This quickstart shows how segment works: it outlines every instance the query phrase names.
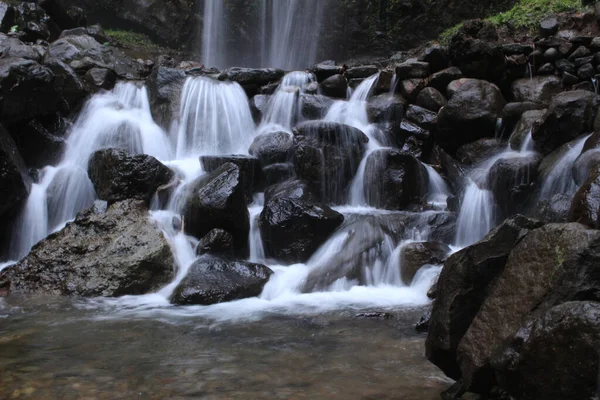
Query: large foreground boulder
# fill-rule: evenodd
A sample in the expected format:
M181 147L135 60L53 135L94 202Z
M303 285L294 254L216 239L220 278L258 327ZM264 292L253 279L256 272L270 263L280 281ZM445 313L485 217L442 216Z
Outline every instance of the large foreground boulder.
M485 393L496 383L494 372L490 364L493 354L502 350L507 340L518 331L527 317L533 313L541 313L558 304L577 299L600 301L600 277L597 266L600 261L600 232L576 223L568 224L549 224L530 232L512 250L504 268L495 281L489 288L489 293L458 346L457 355L465 386L470 390Z
M369 155L365 168L364 191L367 203L373 207L394 210L402 210L412 205L420 205L427 192L429 180L427 172L422 163L410 154L391 149L382 149L375 151Z
M105 149L96 152L91 156L88 166L88 173L99 198L111 204L115 202L127 199L138 199L143 200L148 204L158 188L169 183L174 177L173 171L151 156L142 154L138 155L129 155L126 151L119 149Z
M308 183L313 193L322 201L328 203L339 203L345 200L346 190L356 171L362 159L368 139L364 133L353 127L335 122L306 122L294 128L294 163L297 176Z
M270 188L265 194L265 205L260 217L260 229L262 238L267 255L283 262L294 263L307 261L312 255L344 221L343 215L326 206L314 202L306 184L299 181L288 181Z
M214 171L198 178L187 187L186 201L183 210L185 232L198 238L202 238L211 231L216 228L225 230L232 234L235 240L235 246L239 249L247 249L248 237L250 228L249 215L245 200L243 183L240 170L235 164L226 163Z
M176 288L171 300L173 304L188 305L209 305L229 301L258 296L262 291L264 286L273 272L266 266L243 261L226 260L207 255L203 255L192 264L186 276Z
M3 193L0 197L0 216L27 198L31 187L31 182L25 164L18 151L14 141L1 124L0 126L0 185Z
M484 137L494 137L497 121L501 114L506 103L498 87L486 81L471 79L462 79L454 82L456 90L445 107L440 110L437 123L438 131L437 140L442 147L451 152L455 151L458 147Z
M491 282L502 273L511 250L530 230L540 227L543 223L518 216L508 220L492 231L481 241L450 256L446 261L438 281L436 299L433 306L432 315L426 345L426 353L429 360L443 370L446 375L457 380L462 376L456 357L457 347L477 314L483 302L489 294Z
M581 90L576 90L562 93L554 97L545 115L534 124L532 134L533 139L536 143L539 150L546 154L548 154L562 145L573 140L584 133L593 131L594 127L594 122L600 102L600 97L592 92Z
M141 200L129 200L112 204L104 214L96 214L92 208L82 213L62 230L49 236L34 247L29 255L16 265L0 272L0 292L7 294L42 294L82 296L86 297L105 296L139 295L153 291L168 283L173 277L174 263L170 248L162 232L154 226L149 217L147 208Z
M532 317L510 340L510 346L492 360L500 384L514 398L527 400L542 399L565 400L598 398L598 377L600 354L600 302L575 301L562 304L552 308L538 317Z

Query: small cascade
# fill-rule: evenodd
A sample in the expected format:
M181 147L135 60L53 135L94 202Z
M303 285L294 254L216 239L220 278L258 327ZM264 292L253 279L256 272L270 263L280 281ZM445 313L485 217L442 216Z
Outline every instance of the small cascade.
M264 248L259 225L259 220L264 204L264 195L263 193L255 195L253 203L249 206L250 224L250 229L249 242L250 256L249 260L256 263L265 262L266 257L265 256Z
M391 80L390 84L390 88L389 93L391 94L395 94L396 92L398 82L396 73L394 73Z
M428 173L429 179L429 184L427 198L427 202L432 205L434 209L441 210L445 210L447 207L447 200L451 193L446 183L439 173L431 166L423 163Z
M300 106L299 95L305 92L308 85L316 81L315 76L311 73L299 71L294 71L285 75L281 83L276 91L269 101L267 110L259 127L258 132L262 133L280 130L290 132L292 128L300 119Z
M540 200L548 199L557 194L566 194L573 195L577 191L578 187L573 178L572 173L572 169L573 165L581 153L586 141L592 135L587 135L569 143L567 151L558 159L554 163L545 179L540 192Z
M67 137L67 146L61 162L57 167L46 167L41 172L40 182L33 185L31 193L15 225L9 252L11 258L19 259L26 255L34 244L56 230L60 229L80 211L89 207L96 198L94 188L87 174L89 159L94 152L104 148L122 148L132 154L145 153L160 159L169 159L171 155L171 146L163 131L152 119L146 88L129 83L118 83L112 91L98 94L90 99L76 120Z
M239 84L230 82L221 82L211 78L203 77L191 77L186 80L182 93L180 123L177 137L176 158L181 159L192 156L205 155L232 154L242 154L246 153L252 141L255 129L246 94Z
M532 130L530 130L527 135L523 138L523 140L521 144L520 152L523 153L530 152L534 152L535 150L535 144L532 137Z
M600 94L600 92L598 78L594 77L590 79L593 85L595 93L598 94Z

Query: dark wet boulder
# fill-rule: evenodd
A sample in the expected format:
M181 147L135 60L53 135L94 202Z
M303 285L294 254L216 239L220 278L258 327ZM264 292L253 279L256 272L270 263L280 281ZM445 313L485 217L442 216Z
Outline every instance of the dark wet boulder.
M314 253L344 221L343 215L326 206L314 202L313 197L309 191L308 185L300 181L288 181L268 188L265 194L265 205L259 220L260 230L265 249L267 255L283 262L289 263L306 262Z
M553 98L555 96L562 92L563 90L560 79L555 76L534 76L536 77L519 79L512 83L511 89L513 97L513 101L518 102L529 102L540 103L545 105L549 105Z
M429 65L427 62L418 61L415 59L410 59L397 65L395 69L396 76L398 80L402 80L418 78L424 78L428 77L430 72Z
M399 81L397 84L396 92L400 94L411 103L415 102L418 95L426 86L426 80L421 78L415 78Z
M400 266L401 278L405 285L410 285L411 284L415 276L420 268L426 265L440 265L444 262L450 252L450 248L447 246L439 242L414 242L403 247L400 256Z
M48 165L55 165L60 159L66 144L65 139L50 132L39 120L31 120L26 124L20 125L11 129L11 134L26 165L31 168L42 168Z
M452 37L449 47L450 60L453 65L459 68L466 77L485 80L496 83L500 82L503 78L505 73L505 56L501 46L493 42L471 36L466 30L463 30Z
M13 208L26 199L29 194L31 186L31 181L25 164L18 151L15 143L4 127L0 124L0 187L2 187L3 194L0 198L0 216Z
M34 61L17 58L5 58L0 60L0 96L3 98L1 120L6 123L14 123L52 114L59 110L61 97L60 93L54 85L55 76L49 68Z
M430 131L432 131L436 128L437 118L437 113L431 111L422 107L415 105L409 105L406 111L406 118L411 121L415 123L421 127Z
M135 200L129 200L112 204L105 213L96 213L93 207L77 216L74 222L70 223L62 230L51 235L36 245L28 256L13 267L3 270L0 274L0 292L11 294L20 294L66 295L89 297L104 296L109 297L145 294L159 289L173 278L175 266L169 245L163 234L152 222L143 201Z
M519 399L540 399L545 398L559 400L582 399L592 399L598 395L598 365L600 357L600 302L575 301L558 305L537 316L533 316L510 338L508 347L492 359L492 364L501 386L512 396Z
M568 221L569 213L573 197L566 194L557 194L549 199L541 201L538 205L535 212L535 218L546 223L564 223Z
M111 90L115 86L117 78L116 74L112 70L105 68L92 68L88 70L84 76L84 81L93 88L92 91L95 91L101 89L107 90Z
M579 223L570 224L549 224L530 232L514 247L509 256L504 269L496 278L471 325L460 342L457 351L457 357L466 388L477 392L486 393L496 382L494 373L490 363L492 356L503 349L506 343L522 325L524 320L532 313L541 313L558 304L577 299L600 300L598 289L600 282L597 266L600 259L598 252L600 240L600 232L588 229Z
M509 139L510 147L514 150L521 150L523 146L530 137L532 131L533 125L545 115L546 110L533 110L524 112L514 128ZM536 146L534 142L530 142L532 146Z
M80 77L68 65L57 59L46 59L44 64L54 74L54 81L53 83L55 91L60 94L67 106L68 110L72 111L76 109L80 106L82 101L89 93Z
M545 115L534 125L532 133L534 140L539 148L544 154L548 154L562 145L576 138L582 134L593 130L594 120L596 118L598 106L600 105L600 97L592 92L577 90L562 93L554 97Z
M451 96L446 106L440 110L437 122L438 135L437 140L442 147L452 152L456 150L460 145L472 142L483 137L494 137L497 121L500 116L506 103L498 87L486 81L471 79L464 79L456 82L457 86L456 92Z
M247 68L240 68L236 67L228 70L226 75L229 80L239 83L242 86L252 85L263 86L269 83L279 81L285 74L283 70L270 68L257 69Z
M314 194L322 201L327 203L334 202L342 202L345 198L346 189L354 176L362 159L368 139L364 133L353 127L335 122L306 122L294 128L294 163L297 176L309 184Z
M39 0L38 3L41 8L44 9L49 16L58 26L61 30L72 29L79 27L87 26L87 18L84 12L81 8L72 6L63 6L60 1L54 0Z
M464 145L458 148L456 154L458 161L466 165L473 165L478 163L506 148L505 144L494 138L484 138Z
M31 42L35 42L38 40L54 40L60 33L60 29L56 24L49 16L42 7L37 4L30 2L21 2L16 8L14 24L22 34L24 41Z
M302 117L307 120L313 120L322 119L327 113L329 109L333 103L333 100L325 96L321 95L305 94L300 94L301 111Z
M385 123L383 122L398 123L402 119L406 102L403 98L397 95L386 93L374 96L373 96L368 100L367 107L367 111L370 121L374 123Z
M411 155L394 149L380 149L371 153L366 162L364 184L364 192L367 203L373 207L394 210L403 210L412 205L420 205L427 192L429 180L427 172L421 162Z
M367 78L379 72L379 68L375 65L359 65L361 66L352 67L345 71L345 74L348 79Z
M422 90L418 95L416 101L417 105L424 108L437 113L439 110L447 104L447 101L440 91L432 87L427 87Z
M207 254L232 257L236 255L236 249L234 243L234 237L228 232L222 229L214 229L207 234L207 235L200 239L196 248L196 254L199 256Z
M588 178L578 190L573 199L569 214L569 221L574 222L578 222L589 227L595 227L600 213L600 168L596 167L590 174Z
M220 259L209 255L204 255L192 264L186 276L176 288L171 300L172 304L187 305L208 305L258 296L262 291L269 278L273 272L266 266L243 261L236 261Z
M230 163L226 163L217 169L198 178L190 184L187 189L185 204L183 208L184 226L185 232L200 239L214 229L222 229L231 233L235 240L236 249L241 249L241 254L246 252L250 226L248 209L247 209L241 172L237 165Z
M136 199L143 200L148 204L158 188L169 183L174 177L173 171L151 156L141 154L137 155L130 155L123 149L105 149L93 153L88 163L88 173L99 198L106 201L110 204L127 199Z
M427 130L412 122L405 119L400 123L400 126L397 132L396 145L400 146L404 145L407 140L412 137L416 138L420 140L427 140L431 137L431 133Z
M430 86L436 89L442 93L446 93L446 89L449 84L453 81L458 80L464 77L462 73L459 68L455 67L450 67L435 73L430 76L428 81Z
M309 69L316 77L318 82L321 82L330 77L337 74L342 74L344 71L342 66L335 65L335 62L331 61L327 61L315 65Z
M171 121L172 116L179 114L179 104L181 95L181 91L186 78L185 72L179 69L157 66L152 72L146 81L150 103L153 115L161 126L167 128Z
M494 229L479 242L451 255L445 262L438 281L436 297L433 305L432 314L426 345L427 358L441 369L447 375L456 380L461 379L461 373L457 358L457 348L491 289L491 284L503 271L510 253L516 244L532 230L541 227L543 223L520 216L515 216Z
M258 158L244 155L227 155L223 156L201 156L200 161L204 170L210 173L215 171L224 165L230 163L235 165L238 167L245 197L248 202L251 202L252 196L256 189L262 185L261 172L261 166Z
M347 78L340 74L336 74L326 79L320 84L322 93L326 96L336 98L346 99L347 95L348 83Z
M488 175L488 186L494 194L499 209L505 218L516 213L523 212L528 200L534 191L537 178L538 167L542 161L542 157L536 153L521 155L513 157L503 158L495 162L491 168Z
M267 133L263 133L255 138L249 149L249 153L253 156L257 158L262 166L265 166L276 163L283 163L288 162L291 160L293 149L293 136L286 132L271 132Z
M449 56L447 47L437 44L433 44L427 47L426 47L419 59L421 61L428 63L431 72L437 72L448 67L449 63Z
M0 38L1 54L2 58L19 58L31 60L38 62L42 62L46 53L46 47L39 45L26 44L17 38L1 33L0 34Z
M541 104L537 103L529 102L514 102L510 103L507 103L504 108L501 116L502 120L502 136L505 137L510 135L524 113L528 111L539 110L545 110L545 106Z
M572 168L572 175L574 180L577 185L583 185L584 183L595 169L600 166L600 149L595 149L587 151L584 150L582 153L575 161Z
M294 165L291 163L276 163L263 167L262 174L262 178L264 187L268 187L295 178L296 176Z

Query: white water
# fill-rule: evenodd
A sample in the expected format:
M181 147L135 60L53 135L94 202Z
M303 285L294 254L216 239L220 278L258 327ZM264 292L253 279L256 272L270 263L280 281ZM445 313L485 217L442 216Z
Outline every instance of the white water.
M224 20L224 0L204 0L203 17L202 43L201 54L201 59L204 64L209 67L217 67L221 68L226 66L226 60L224 56L226 51L226 42Z
M428 173L429 181L428 193L427 198L427 202L435 208L433 209L444 210L447 208L447 200L451 193L449 188L445 181L435 169L429 165L423 164L426 169Z
M301 112L300 107L299 95L305 92L308 85L316 80L315 76L310 73L299 71L294 71L285 75L281 83L269 101L266 112L258 129L260 133L279 131L291 132L294 125L300 121Z
M257 263L264 263L266 260L264 247L259 227L259 218L264 206L264 194L261 193L254 196L254 202L249 206L250 224L249 244L250 254L249 261Z
M586 135L567 144L569 148L554 164L551 168L543 184L540 194L540 200L548 199L557 194L568 194L572 195L576 193L578 186L574 180L572 174L572 169L573 165L581 153L586 141L591 135Z

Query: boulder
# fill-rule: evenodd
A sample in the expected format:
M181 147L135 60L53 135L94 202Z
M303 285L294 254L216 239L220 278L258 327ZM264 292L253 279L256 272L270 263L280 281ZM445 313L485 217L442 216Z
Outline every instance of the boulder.
M313 120L322 119L327 113L329 109L333 103L333 100L323 95L302 94L300 95L301 113L302 117L306 120Z
M600 232L588 229L582 225L575 223L569 224L550 224L534 230L525 236L512 250L503 271L496 278L471 325L463 337L457 349L457 355L466 389L486 394L496 382L490 363L492 355L502 350L506 343L522 325L524 320L533 312L542 312L560 303L583 298L595 301L600 299L598 289L600 281L597 271L600 255L598 251L600 240Z
M456 154L458 161L466 165L473 165L485 160L490 156L499 152L507 147L503 143L494 138L484 138L464 145L458 148Z
M170 248L162 232L154 226L148 214L148 210L141 200L127 200L111 205L105 213L94 213L94 207L78 215L74 222L70 223L62 230L51 235L36 245L28 256L14 266L0 272L0 292L11 294L68 295L73 296L94 297L101 296L110 297L145 294L156 290L170 282L173 277L175 267Z
M276 163L263 167L262 176L264 187L267 187L295 178L296 176L294 165L291 163Z
M348 80L341 74L337 74L330 77L326 79L320 84L322 93L326 96L336 98L347 99Z
M584 184L584 183L595 169L600 166L600 149L595 149L587 151L584 150L582 153L575 161L572 168L572 175L574 180L576 184L580 186Z
M428 80L429 82L429 86L436 89L442 93L446 93L446 89L449 84L453 81L459 80L464 77L461 71L456 67L452 67L439 71L431 75Z
M31 180L24 162L18 151L15 142L1 124L0 127L0 187L2 187L3 194L0 198L0 216L1 216L18 205L28 197L31 187Z
M408 139L412 137L416 138L420 140L428 140L432 134L427 130L422 128L416 124L408 120L404 119L401 123L398 131L396 143L399 147L405 144Z
M174 177L173 171L151 156L143 154L135 155L129 155L126 151L119 149L104 149L93 153L88 163L88 175L93 184L99 198L106 201L110 204L127 199L137 199L142 200L149 204L154 194L158 188L169 183Z
M405 285L410 285L419 269L425 265L439 265L443 263L451 251L449 247L439 242L414 242L403 247L400 256L400 265L401 279Z
M509 340L509 344L503 352L494 357L492 361L496 375L502 387L515 398L522 399L550 398L558 400L581 399L592 399L598 395L598 365L600 357L600 304L596 302L582 301L566 302L553 308L540 315L532 316Z
M31 120L26 124L11 128L11 134L16 144L18 150L27 166L31 168L42 168L48 165L54 165L60 160L66 144L64 139L52 133L38 120Z
M244 155L227 155L225 156L201 156L200 161L204 170L210 173L215 171L224 165L230 163L236 165L239 170L245 198L247 202L251 202L253 193L262 185L261 174L261 166L258 158Z
M354 175L362 159L368 139L364 133L353 127L335 122L306 122L294 128L294 163L297 176L309 184L314 194L322 201L327 203L344 202L346 190Z
M335 65L335 62L324 62L317 64L310 68L310 72L312 72L316 77L318 82L321 82L330 77L337 74L342 74L344 71L343 67Z
M49 68L41 65L34 61L17 58L1 58L0 63L0 96L3 100L1 118L4 123L14 123L29 120L34 118L47 116L59 110L61 96L54 84L55 76Z
M456 91L450 98L447 105L439 111L437 123L438 134L437 140L441 146L452 153L460 146L484 137L494 137L497 121L500 116L506 103L498 87L486 81L471 79L463 79L455 82L458 86Z
M314 253L344 221L343 215L326 206L320 205L312 201L312 197L308 191L308 186L300 181L288 181L269 188L265 193L265 206L260 216L259 225L262 238L267 256L290 264L307 261Z
M562 92L563 90L560 79L555 76L535 76L532 78L525 78L516 80L512 84L511 89L513 97L513 101L518 102L529 102L540 103L545 105L549 105L553 98L555 96Z
M374 65L362 65L360 66L352 67L345 71L345 74L348 79L367 78L379 72L379 68Z
M436 89L432 87L428 87L419 92L416 101L417 105L424 108L437 113L439 110L447 104L446 98Z
M393 124L401 122L404 112L405 100L399 96L389 93L379 94L368 99L367 107L367 111L370 121L374 123L383 123L388 122Z
M410 59L397 65L395 69L397 79L402 80L418 78L424 78L428 77L430 72L429 65L427 62L418 61L415 59Z
M596 167L590 174L588 178L574 196L569 213L569 221L574 222L578 222L592 228L596 226L600 211L600 168Z
M181 91L186 78L185 72L179 69L157 66L153 70L146 82L152 112L158 123L165 128L170 124L173 116L179 115L179 106L181 95Z
M280 163L284 163L290 161L292 157L293 148L294 144L292 135L286 132L270 132L259 135L255 138L249 149L250 154L258 159L260 163L263 167L271 164Z
M250 228L249 215L244 196L244 188L240 170L235 164L226 163L214 171L200 177L187 186L185 202L183 207L184 229L187 234L201 238L214 229L224 229L233 235L236 249L240 249L240 254L245 254L248 243L248 237Z
M88 70L84 76L84 81L94 89L96 90L101 89L110 90L114 87L116 83L117 77L113 71L109 69L105 68L92 68Z
M488 181L487 185L494 194L496 203L503 216L507 217L516 213L523 212L525 207L535 188L535 184L537 180L538 167L542 161L542 157L536 153L531 154L519 155L512 157L502 158L495 162L488 174Z
M521 150L528 136L532 133L533 125L545 115L546 110L532 110L524 112L515 127L509 139L510 147L514 150ZM536 143L531 143L534 145Z
M394 210L403 210L412 205L415 206L421 204L428 190L429 178L425 167L412 155L393 149L382 149L373 151L368 157L364 173L364 191L367 203L372 207Z
M29 42L35 42L38 40L52 40L58 36L60 32L60 28L56 24L39 5L31 2L22 2L16 7L15 18L14 22L22 36L23 40Z
M426 87L426 80L419 78L415 78L398 81L396 91L409 101L410 103L414 103L420 92L422 90Z
M41 8L45 10L50 17L58 26L62 30L75 28L87 25L87 19L85 14L81 8L75 7L63 7L58 0L39 0L38 3Z
M411 121L415 123L421 127L430 131L435 130L437 121L437 115L436 113L419 106L413 105L409 105L406 112L406 118Z
M55 92L60 93L65 102L68 107L68 111L75 111L81 104L81 103L88 94L88 91L85 87L81 79L71 67L59 60L50 58L45 60L45 66L50 69L54 76L54 88Z
M31 60L40 63L44 58L46 51L45 47L38 45L27 45L17 38L0 33L0 46L2 46L1 54L2 58L19 58Z
M573 199L571 195L563 194L557 194L549 199L541 201L538 205L535 212L535 218L546 223L564 223L568 221L571 204Z
M449 63L449 56L447 47L437 44L433 44L425 48L422 55L419 57L419 61L425 62L429 64L429 68L431 72L437 72L448 67Z
M523 115L526 111L541 110L543 109L545 111L544 105L538 103L528 102L515 102L511 103L507 103L504 108L501 116L502 120L502 136L505 137L508 135L512 134L513 130Z
M285 74L284 70L269 68L258 69L246 68L240 68L236 67L228 70L226 75L229 80L239 83L242 87L250 85L263 86L269 83L279 81Z
M593 130L593 124L597 114L597 110L600 103L600 97L592 92L577 90L562 93L554 97L545 115L534 125L532 134L537 146L544 154L548 154L557 148L566 143L573 140L582 134Z
M224 260L208 255L203 255L191 265L186 276L175 289L171 302L180 305L208 305L252 297L259 296L273 272L266 266L243 261Z
M459 68L466 77L470 78L481 79L492 82L497 83L503 79L505 72L505 57L501 45L495 43L490 41L470 36L470 32L463 30L452 37L449 47L449 52L451 64Z
M196 248L196 254L200 256L207 254L232 257L236 255L236 249L234 243L234 237L228 232L222 229L214 229L205 236L201 238Z
M516 244L533 229L539 228L542 223L519 215L507 220L489 233L481 241L450 256L446 261L439 277L426 344L426 357L448 376L457 381L462 376L457 360L457 348L491 289L491 284L503 271L510 253Z

